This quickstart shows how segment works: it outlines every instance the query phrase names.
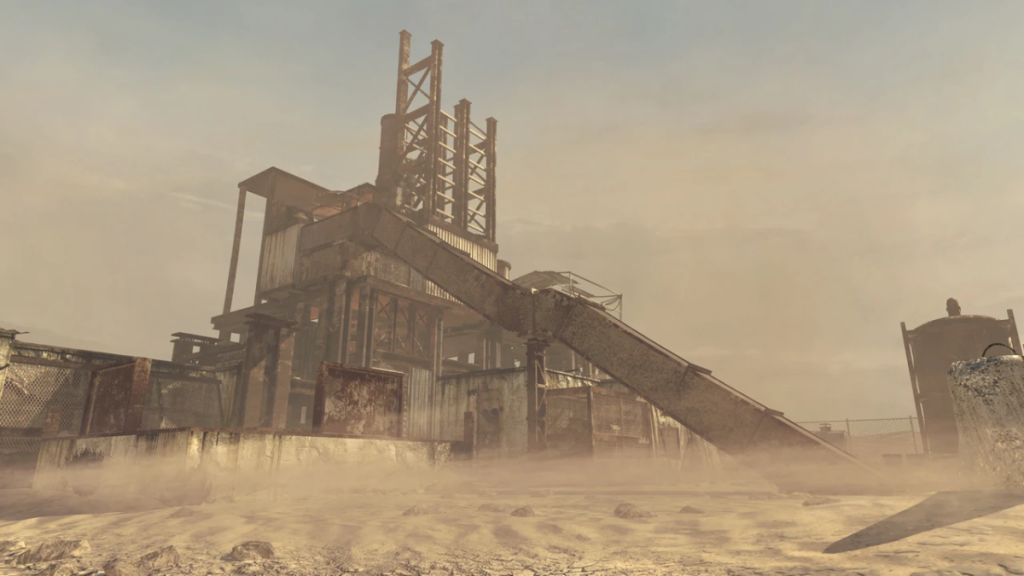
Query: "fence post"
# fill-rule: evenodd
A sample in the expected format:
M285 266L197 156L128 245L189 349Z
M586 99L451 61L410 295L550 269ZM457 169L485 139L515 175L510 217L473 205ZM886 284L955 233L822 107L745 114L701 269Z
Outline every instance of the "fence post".
M914 426L913 416L907 416L910 424L910 431L914 448L914 454L918 454L918 450L917 439L915 431Z
M476 447L476 422L475 413L471 411L466 411L464 414L463 440L467 447L468 452L471 459L475 457Z
M849 451L851 455L855 455L852 438L852 434L849 419L846 419L846 425Z
M595 453L595 432L593 402L594 395L592 386L587 386L587 396L586 394L587 404L588 425L589 453L592 458Z

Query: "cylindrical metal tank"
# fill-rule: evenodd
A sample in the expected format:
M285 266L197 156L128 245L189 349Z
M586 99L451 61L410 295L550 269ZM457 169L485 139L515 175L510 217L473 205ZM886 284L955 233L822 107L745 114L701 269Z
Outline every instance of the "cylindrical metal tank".
M907 330L905 323L901 324L913 392L920 424L920 429L926 452L935 455L953 455L958 453L958 431L953 409L953 402L947 382L947 373L953 363L978 358L989 345L998 343L1012 348L1016 353L1020 353L1020 344L1012 310L1007 311L1008 319L1004 320L986 316L961 315L959 304L952 298L946 303L949 316L930 321L912 330ZM989 355L1002 355L1011 353L1005 347L999 347L990 351Z

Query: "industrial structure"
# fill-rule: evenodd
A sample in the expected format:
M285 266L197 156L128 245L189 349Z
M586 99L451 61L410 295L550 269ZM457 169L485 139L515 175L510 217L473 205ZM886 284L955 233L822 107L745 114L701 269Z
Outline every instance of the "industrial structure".
M952 456L958 454L959 434L953 410L953 401L947 382L947 373L953 363L979 358L992 347L992 354L1021 353L1020 339L1012 310L1007 310L1007 319L1002 320L987 316L962 315L958 301L950 297L947 301L947 316L930 321L912 330L907 330L905 322L901 324L912 389L925 453L937 456Z
M379 165L375 181L337 192L274 167L239 183L238 207L223 309L211 320L218 337L175 333L171 363L112 358L76 362L90 374L77 429L80 436L211 426L182 415L180 407L204 403L187 387L150 386L169 372L175 382L217 382L218 429L268 431L276 434L392 437L419 442L463 443L475 457L512 457L523 454L679 456L688 438L706 452L708 442L787 490L858 491L886 489L881 475L852 456L716 379L710 371L680 358L621 322L622 296L570 272L533 272L512 280L510 263L499 259L497 225L497 120L473 121L470 101L461 99L452 114L443 110L441 97L442 43L433 41L430 55L414 63L410 59L410 34L401 32L395 111L382 117ZM233 303L246 201L250 193L266 199L256 287L252 304L237 308Z

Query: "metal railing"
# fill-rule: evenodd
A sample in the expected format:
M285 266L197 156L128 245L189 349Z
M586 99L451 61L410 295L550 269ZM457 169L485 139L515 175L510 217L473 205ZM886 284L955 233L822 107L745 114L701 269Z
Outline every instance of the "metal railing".
M924 449L917 417L908 416L904 418L812 421L797 423L816 435L857 457L867 462L882 461L884 455L897 454L922 454Z

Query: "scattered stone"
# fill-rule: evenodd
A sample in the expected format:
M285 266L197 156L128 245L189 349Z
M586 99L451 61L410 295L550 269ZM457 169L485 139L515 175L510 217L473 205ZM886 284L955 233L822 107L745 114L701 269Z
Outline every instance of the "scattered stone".
M1024 575L1024 563L1013 561L1010 561L998 564L1004 569L1011 574L1018 575Z
M444 513L439 507L428 505L419 505L419 504L410 508L403 512L403 516L418 516Z
M679 511L679 513L684 514L702 514L706 512L701 509L691 506L683 506Z
M547 489L542 490L536 490L530 491L529 496L535 498L544 498L549 497L554 495L553 490Z
M485 512L493 512L502 513L507 511L506 507L501 505L490 503L483 503L478 509L478 511Z
M967 576L994 576L1001 575L1001 571L990 568L977 566L955 566L952 570L960 574Z
M103 570L106 576L146 576L144 569L134 562L120 558L116 558L109 561L104 565Z
M809 506L816 506L837 503L841 501L835 498L820 496L813 496L804 501L802 505L806 507Z
M655 517L655 514L646 511L642 511L632 504L628 503L619 504L614 511L614 515L617 517L627 519L650 518Z
M138 564L149 570L162 570L177 566L180 562L180 556L174 546L166 546L141 557ZM271 546L270 551L272 557L273 549Z
M275 553L273 545L269 542L255 541L249 541L234 547L230 553L230 557L235 560L243 562L246 561L264 559L271 559L275 557Z
M36 572L34 576L76 576L78 572L74 566L66 564L52 564L38 572Z
M773 500L784 499L787 497L779 493L769 492L760 492L749 495L749 499L753 501L768 500Z
M450 492L441 495L440 498L444 500L452 500L456 499L457 495L454 493Z
M192 518L201 515L202 513L194 509L190 508L180 508L169 516L169 518L174 519Z
M7 554L26 548L24 541L18 540L5 540L0 542L0 554Z
M34 548L26 550L15 556L14 561L15 565L26 565L44 562L52 562L69 558L77 558L91 551L90 545L84 540L59 540L45 543Z
M532 517L536 516L535 511L529 506L525 506L516 509L512 511L511 516L516 517Z

